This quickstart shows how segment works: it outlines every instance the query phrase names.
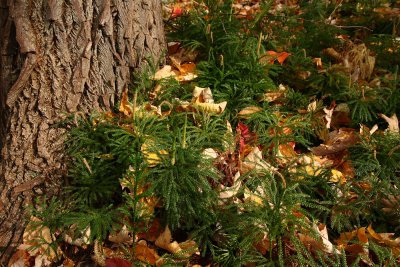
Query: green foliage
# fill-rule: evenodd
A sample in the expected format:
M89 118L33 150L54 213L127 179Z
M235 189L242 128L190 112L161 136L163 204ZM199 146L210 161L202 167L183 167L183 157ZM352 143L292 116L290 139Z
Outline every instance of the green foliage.
M207 134L196 130L194 126L189 127L187 120L188 115L184 114L185 117L180 116L176 118L172 118L169 124L170 130L164 135L160 141L161 146L168 151L168 155L162 155L162 161L160 165L150 170L149 177L153 189L163 202L166 215L166 223L173 229L178 227L192 229L198 222L213 220L214 213L213 207L217 199L216 193L212 188L208 178L217 180L218 176L210 161L205 159L202 151L205 147L203 142L199 142L198 138L202 141L205 136L199 136L199 133ZM216 133L214 129L210 133Z

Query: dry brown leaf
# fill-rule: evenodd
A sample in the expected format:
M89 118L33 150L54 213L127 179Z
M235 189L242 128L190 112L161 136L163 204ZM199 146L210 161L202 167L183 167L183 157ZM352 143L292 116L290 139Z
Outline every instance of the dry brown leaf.
M160 235L163 230L159 221L158 218L155 218L154 220L150 222L150 225L147 230L143 232L137 233L136 238L139 239L144 239L151 242L155 242L155 241Z
M196 86L195 87L192 94L193 96L192 103L214 103L214 102L211 89L209 87L205 88L204 88Z
M335 253L340 254L340 251L335 248L333 244L329 241L327 229L325 224L320 224L317 226L318 225L314 225L314 229L320 234L324 248L323 250L328 253Z
M332 117L334 110L334 108L330 109L325 108L323 109L326 115L324 117L326 121L326 128L329 129L331 128Z
M368 233L373 240L379 244L384 245L390 248L395 257L399 257L400 255L400 237L393 239L392 238L394 235L394 233L376 233L373 229L371 225L370 224L367 228Z
M188 240L184 242L180 243L176 242L177 241L172 241L172 235L170 230L168 226L166 226L165 229L156 240L155 243L156 246L164 249L172 253L186 258L189 257L197 251L197 245L194 241Z
M250 153L246 156L241 165L241 170L242 174L244 174L248 172L253 170L260 171L264 171L271 172L277 169L275 168L265 161L263 159L261 150L256 146L257 147L254 147Z
M52 247L48 244L52 244L55 240L55 236L51 232L49 228L41 224L42 220L34 216L31 216L28 225L27 225L23 234L23 243L17 249L27 250L31 256L38 254L44 256L40 258L44 262L50 261L56 258L56 253ZM59 250L59 248L56 249Z
M73 259L67 258L63 261L63 265L61 266L66 267L73 267L77 266L77 263L72 260Z
M172 242L172 235L170 230L168 226L166 226L165 229L159 236L156 240L155 243L156 246L164 249L174 254L180 252L181 250L178 243L176 241Z
M18 249L12 256L9 261L8 266L11 267L23 267L31 265L29 263L29 261L31 256L29 254L26 250Z
M258 252L259 251L262 255L265 255L267 252L276 247L276 243L274 242L272 242L268 239L267 234L264 234L264 236L261 240L254 244L254 246Z
M219 155L213 148L206 148L208 149L204 149L202 153L205 157L206 158L212 159L216 159Z
M360 139L355 133L354 129L341 128L341 129L333 131L328 134L327 139L324 144L317 147L314 147L310 149L312 153L318 156L324 156L334 154L343 151L349 147L357 143Z
M69 244L72 245L83 247L85 247L90 244L90 234L91 232L90 227L87 227L86 229L80 232L80 237L78 238L74 238L72 237L67 233L64 234L64 241ZM75 232L76 228L76 226L74 223L70 228L70 233L71 233Z
M126 225L124 225L121 230L116 233L112 234L110 234L108 238L110 242L121 244L133 244L133 237L128 229Z
M224 185L220 185L221 189L219 196L220 199L227 199L236 196L237 193L239 192L241 185L239 178L240 178L240 172L236 172L236 173L233 178L233 185L230 187L225 187Z

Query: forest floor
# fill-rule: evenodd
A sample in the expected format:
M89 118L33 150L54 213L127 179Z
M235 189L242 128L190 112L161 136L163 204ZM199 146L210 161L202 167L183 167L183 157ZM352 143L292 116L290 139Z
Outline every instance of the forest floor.
M34 209L21 246L12 259L9 266L229 266L394 266L400 263L400 140L398 115L400 111L400 82L398 68L400 61L400 1L394 1L243 1L164 1L164 19L168 42L167 61L162 65L149 61L148 68L135 80L114 111L71 120L72 128L69 141L69 153L75 165L71 172L71 188L65 195L53 200L38 200L39 208Z

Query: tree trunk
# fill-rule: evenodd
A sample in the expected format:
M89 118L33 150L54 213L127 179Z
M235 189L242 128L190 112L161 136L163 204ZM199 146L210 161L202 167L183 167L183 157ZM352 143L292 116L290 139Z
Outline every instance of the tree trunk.
M90 112L101 110L109 110L129 83L132 74L148 57L159 58L165 47L160 0L0 0L0 187L0 245L1 263L6 263L13 250L20 243L25 223L24 207L30 204L33 197L44 194L49 195L57 193L66 170L63 160L63 130L56 126L66 115L77 111Z

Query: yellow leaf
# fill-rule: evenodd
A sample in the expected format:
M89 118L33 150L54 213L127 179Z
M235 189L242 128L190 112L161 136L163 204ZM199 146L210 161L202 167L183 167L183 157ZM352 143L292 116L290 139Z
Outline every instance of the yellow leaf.
M329 180L331 182L338 183L338 181L341 185L342 184L346 182L346 178L344 177L343 173L335 169L332 169L331 172L331 176Z
M218 104L210 103L197 103L190 105L196 110L197 110L205 112L220 114L225 110L227 103L226 101L225 101Z
M154 146L154 142L150 139L146 139L146 140L142 145L141 150L144 156L145 160L151 168L157 165L161 162L161 159L159 155L166 155L169 153L165 150L161 150L157 152L151 151L150 147Z
M251 117L251 115L261 111L263 110L262 108L255 106L251 106L243 109L238 113L238 117L243 119L247 119Z

